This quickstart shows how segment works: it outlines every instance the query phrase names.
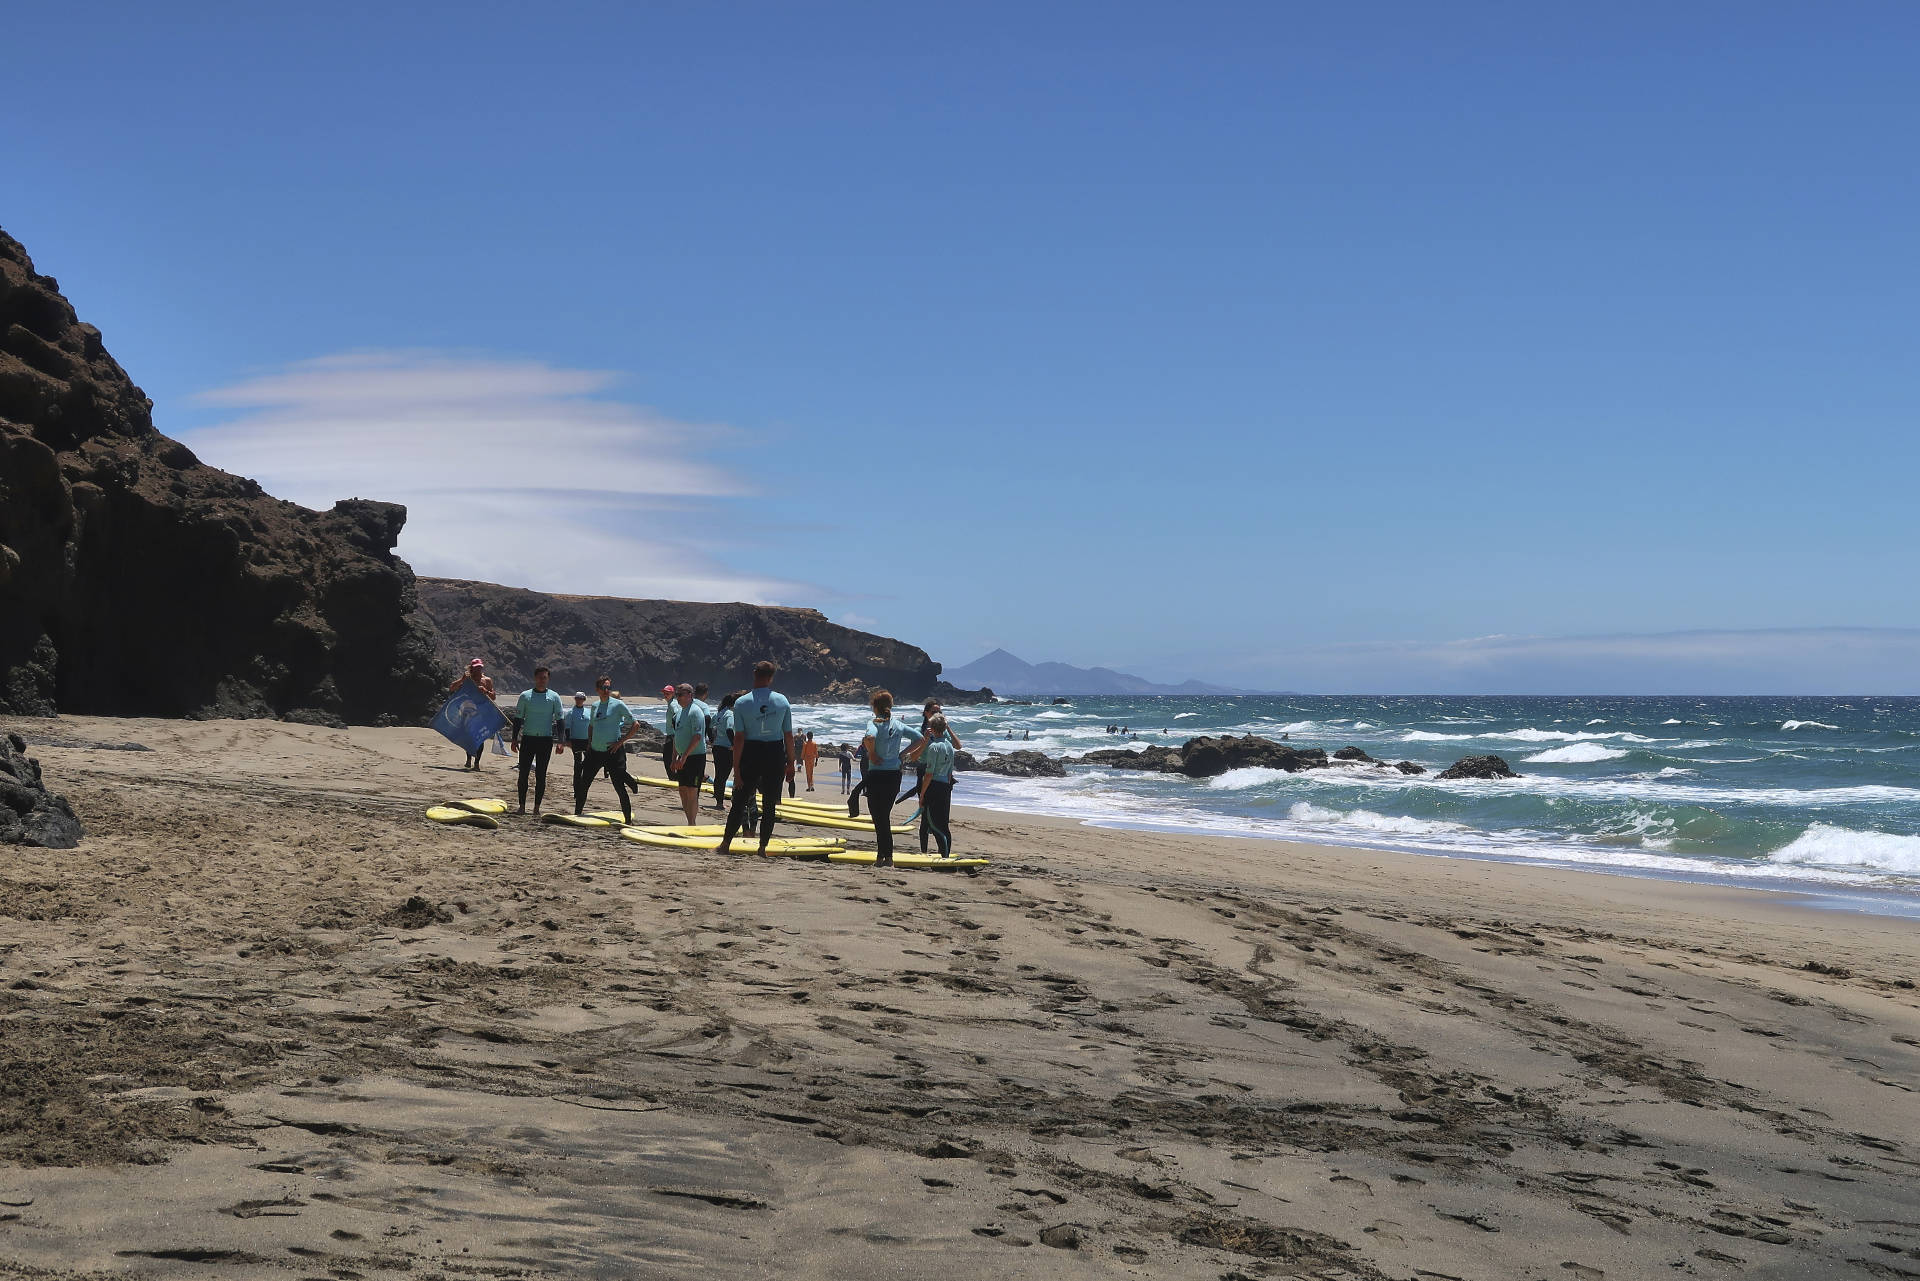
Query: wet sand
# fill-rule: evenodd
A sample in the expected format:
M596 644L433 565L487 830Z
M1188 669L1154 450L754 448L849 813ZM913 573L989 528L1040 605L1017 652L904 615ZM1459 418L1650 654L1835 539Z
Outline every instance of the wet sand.
M1920 922L1812 910L1783 895L1286 843L1088 829L1067 822L957 809L960 851L996 860L982 875L907 873L671 851L519 819L493 832L425 823L427 803L512 793L507 761L491 756L478 779L429 731L69 718L13 722L90 831L79 851L0 850L0 1277L1098 1277L1541 1278L1920 1277ZM679 822L673 794L646 788L635 816Z

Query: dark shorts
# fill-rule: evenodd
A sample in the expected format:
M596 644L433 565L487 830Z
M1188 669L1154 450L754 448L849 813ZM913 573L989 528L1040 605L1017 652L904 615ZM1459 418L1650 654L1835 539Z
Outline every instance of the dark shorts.
M688 757L681 769L672 776L677 784L684 787L703 787L705 780L707 757L703 752Z

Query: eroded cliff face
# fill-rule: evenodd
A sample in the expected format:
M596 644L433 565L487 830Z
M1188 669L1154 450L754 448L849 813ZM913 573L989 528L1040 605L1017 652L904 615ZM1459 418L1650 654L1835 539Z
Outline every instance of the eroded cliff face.
M752 664L771 657L782 669L775 687L793 697L864 702L870 688L886 687L902 701L921 699L932 691L941 667L917 646L837 625L812 609L559 595L475 582L423 578L418 581L421 602L443 638L442 666L459 669L473 656L484 658L502 696L530 686L533 666L543 663L553 668L553 685L564 693L589 691L596 676L607 673L627 697L652 698L665 682L708 682L717 695L749 685Z
M406 512L399 505L354 499L321 513L270 497L251 481L201 464L189 449L153 428L150 401L105 350L98 329L80 322L53 278L37 274L22 245L0 231L0 713L51 715L55 711L166 716L278 716L324 723L418 720L431 713L441 688L430 622L418 614L413 573L393 552Z

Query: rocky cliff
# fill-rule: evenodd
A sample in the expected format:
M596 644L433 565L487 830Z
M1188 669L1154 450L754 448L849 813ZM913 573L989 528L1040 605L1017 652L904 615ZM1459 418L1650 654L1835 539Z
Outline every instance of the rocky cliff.
M886 687L905 703L927 697L938 679L941 667L916 646L837 625L813 609L548 594L486 583L423 578L418 583L421 603L440 633L442 667L458 670L472 657L483 657L501 695L528 687L536 663L553 668L553 684L565 693L591 689L594 678L605 672L626 696L652 697L667 681L708 682L717 694L748 686L753 662L770 657L782 668L776 686L791 697L863 701L869 688Z
M392 552L406 513L397 505L355 499L319 513L266 495L256 483L201 464L189 449L153 428L150 401L105 350L98 329L80 322L53 278L37 274L22 245L0 231L0 713L48 715L55 711L172 716L281 716L327 723L423 718L435 706L441 686L429 624L416 611L413 574Z

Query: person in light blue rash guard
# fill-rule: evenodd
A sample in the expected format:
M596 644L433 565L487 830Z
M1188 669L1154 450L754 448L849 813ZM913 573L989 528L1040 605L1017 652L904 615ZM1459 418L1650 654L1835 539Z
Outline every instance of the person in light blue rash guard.
M587 706L587 694L577 690L573 697L573 706L565 713L564 726L568 746L574 753L573 769L574 781L577 788L590 748L591 726L590 712Z
M690 826L698 823L699 795L705 780L708 729L706 707L694 697L693 686L683 683L677 687L676 695L679 705L671 746L670 776L677 783L683 810Z
M769 660L762 660L753 667L753 688L734 702L734 793L719 853L728 853L736 833L746 824L748 810L755 795L759 797L759 852L764 854L773 834L782 780L792 778L794 765L791 703L771 688L778 667Z
M614 785L625 821L631 824L632 812L622 755L626 743L637 733L639 722L625 703L612 697L612 679L603 675L595 684L600 698L588 707L590 729L587 761L575 784L575 815L582 814L592 782L603 770Z
M726 787L732 772L733 760L732 736L734 724L732 708L743 692L728 693L722 697L710 723L711 737L711 754L713 761L713 787L715 808L724 808Z
M890 692L883 689L873 692L870 705L874 716L867 724L863 741L871 762L866 782L868 809L873 821L876 844L875 867L889 867L893 864L891 812L899 794L903 763L919 758L919 746L928 741L920 732L892 718L893 701Z
M927 721L927 734L921 750L920 801L921 806L920 841L922 854L926 852L929 833L936 840L941 858L951 857L952 845L950 826L951 801L956 750L949 736L945 716L936 712Z
M518 812L524 814L526 810L528 777L531 770L535 776L534 814L539 815L543 804L549 765L555 746L557 732L562 726L564 711L559 695L548 688L550 669L544 665L534 668L534 685L520 695L516 703L512 748L519 756L518 779Z

